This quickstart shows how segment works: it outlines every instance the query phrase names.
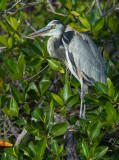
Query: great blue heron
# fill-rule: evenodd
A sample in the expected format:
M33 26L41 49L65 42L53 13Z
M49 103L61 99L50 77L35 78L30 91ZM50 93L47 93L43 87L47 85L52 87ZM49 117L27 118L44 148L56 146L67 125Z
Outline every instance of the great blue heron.
M92 40L87 34L83 33L79 33L68 26L64 26L59 20L53 20L45 27L29 35L30 38L32 38L40 36L50 36L50 37L47 44L47 49L51 57L60 58L58 59L62 60L69 69L71 73L75 76L78 81L80 81L81 87L81 100L80 113L80 117L85 117L85 104L84 107L84 115L83 112L83 105L86 88L91 85L94 85L95 82L98 81L103 83L106 84L106 79L107 77L105 65L100 52L95 44Z

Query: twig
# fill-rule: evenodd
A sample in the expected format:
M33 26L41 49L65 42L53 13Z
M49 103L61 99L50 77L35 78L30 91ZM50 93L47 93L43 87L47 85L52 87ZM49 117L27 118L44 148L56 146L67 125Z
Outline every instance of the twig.
M65 16L66 17L70 15L67 15L53 11L50 9L46 7L49 11L53 13L61 16Z
M104 10L104 14L106 11L106 9L110 1L111 0L107 0Z
M96 0L94 0L91 6L87 12L86 15L90 14L89 13L93 8L95 4Z
M23 0L20 0L18 1L11 7L4 12L6 13L12 9L19 3Z
M110 9L104 14L103 13L103 17L109 14L116 9L119 5L119 2L118 4L114 6Z
M42 2L34 2L25 4L24 6L18 9L16 9L12 12L7 11L7 14L13 14L19 11L27 8L32 7L36 5L38 5L44 2L44 0L40 1ZM2 15L6 14L6 11L1 13Z
M25 21L26 23L35 33L36 29L26 20Z
M51 0L47 0L47 3L52 11L54 12L55 11L52 5Z
M41 73L47 68L48 68L48 65L45 67L36 74L33 76L26 79L27 80L31 80L32 79Z
M100 0L96 0L99 11L101 16L103 16L103 12L100 4Z

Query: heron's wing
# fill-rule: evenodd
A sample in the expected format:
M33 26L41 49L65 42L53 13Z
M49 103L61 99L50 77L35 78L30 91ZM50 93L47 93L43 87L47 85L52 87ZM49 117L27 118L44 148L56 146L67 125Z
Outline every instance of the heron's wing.
M106 84L106 72L105 65L102 58L100 53L97 48L95 44L90 38L89 36L83 33L81 33L79 34L74 32L74 34L69 42L69 44L67 44L69 52L69 53L73 55L73 58L77 69L79 69L83 74L85 79L91 82L92 83L96 82L94 81L99 81L105 84ZM65 32L65 36L66 38L66 34Z

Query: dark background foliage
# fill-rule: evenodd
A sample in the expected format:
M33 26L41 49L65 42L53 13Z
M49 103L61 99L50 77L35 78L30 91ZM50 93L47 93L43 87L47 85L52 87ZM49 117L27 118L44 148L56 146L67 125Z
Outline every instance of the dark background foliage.
M78 129L71 132L75 134L74 151L76 154L76 159L87 160L119 160L119 4L118 0L105 0L101 1L97 0L38 0L1 0L0 3L0 83L0 157L3 160L37 160L41 159L46 160L53 160L68 159L67 157L68 153L64 144L68 134L67 128L73 125ZM108 75L107 86L98 82L89 91L85 98L85 103L87 106L86 115L87 119L83 119L79 118L80 98L80 83L70 74L62 63L50 57L47 52L47 42L48 38L42 39L35 38L34 40L28 39L25 37L38 29L43 27L53 19L60 19L65 25L69 25L79 32L85 32L93 39L100 50L106 65ZM13 147L9 147L1 146L3 141L13 144ZM79 120L80 127L75 124Z

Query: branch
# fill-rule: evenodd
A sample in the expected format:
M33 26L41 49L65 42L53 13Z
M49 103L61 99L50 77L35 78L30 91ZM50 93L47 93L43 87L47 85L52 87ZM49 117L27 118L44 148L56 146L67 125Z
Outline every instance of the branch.
M65 160L78 160L76 152L76 147L75 132L76 130L73 128L75 127L72 128L67 130L67 132L65 134L65 140L64 145L67 152L67 154L65 158L67 159Z
M101 17L103 16L103 12L100 4L100 0L96 0L97 5L100 13Z
M67 15L53 11L50 9L46 7L49 11L53 13L61 16L65 16L66 17L70 15Z
M23 130L19 136L18 135L17 139L15 143L15 146L18 146L27 134L27 133L26 129L23 129Z
M87 12L86 15L90 14L89 13L93 8L95 4L96 0L94 0L91 6Z
M18 1L11 7L4 12L6 13L11 10L18 4L23 0L20 0Z
M21 10L31 7L38 5L44 2L44 0L40 1L42 2L35 2L24 4L24 6L18 9L16 9L12 12L9 11L12 9L13 9L13 7L17 4L14 4L11 8L4 12L0 13L3 15L7 13L8 14L13 14Z
M52 11L55 12L55 11L52 5L51 0L47 0L47 3Z
M47 68L48 68L48 65L45 67L36 74L33 76L26 79L26 80L30 80L34 78L41 73Z
M110 1L111 0L107 0L104 10L104 14L105 12L107 7Z
M26 20L25 21L26 23L35 33L36 29Z
M113 12L111 11L113 11L119 6L119 2L118 4L114 6L110 9L104 14L103 13L103 17L111 13Z

